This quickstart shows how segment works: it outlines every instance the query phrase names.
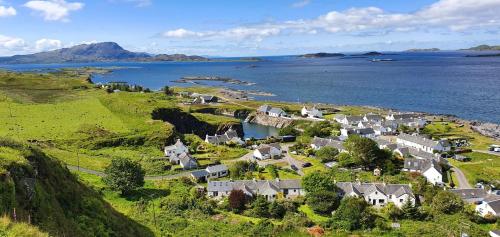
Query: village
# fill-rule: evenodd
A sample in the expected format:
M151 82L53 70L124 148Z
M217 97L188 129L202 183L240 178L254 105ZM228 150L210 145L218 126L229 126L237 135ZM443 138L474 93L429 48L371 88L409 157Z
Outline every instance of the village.
M304 133L304 129L294 127L282 128L283 134L257 141L250 139L242 139L232 128L221 134L206 134L203 142L219 146L235 146L247 148L250 152L236 161L247 162L263 169L267 166L284 163L286 167L281 167L303 177L312 175L303 173L304 168L320 165L327 170L335 167L355 175L349 183L331 180L339 191L339 197L359 197L377 208L382 208L391 203L401 209L404 205L415 206L424 201L421 196L414 194L411 183L363 182L356 177L356 172L369 171L375 177L379 177L386 173L406 173L410 175L423 177L427 185L455 194L465 202L474 205L477 215L490 219L500 216L500 191L492 184L477 183L473 188L462 173L450 164L450 159L460 162L467 162L468 157L460 154L464 152L462 147L466 141L460 140L434 139L428 135L420 133L430 121L422 113L413 113L391 112L387 114L368 113L356 116L339 114L325 118L322 111L315 106L303 106L299 114L289 114L284 109L264 104L254 112L258 116L293 121L306 121L332 128L326 135L312 137L307 145L295 140ZM230 161L204 167L198 166L195 158L190 155L188 147L179 140L175 144L165 147L165 155L172 164L179 165L185 170L194 170L188 174L200 187L209 198L220 200L230 197L236 191L241 192L250 199L260 196L271 202L278 199L292 199L308 195L300 179L261 179L257 178L233 180L230 167L236 162ZM396 160L390 167L399 171L390 170L375 162L361 165L353 163L346 165L342 157L351 156L360 151L352 150L367 143L353 144L354 138L367 140L376 145L376 149L384 152ZM193 104L210 104L219 101L216 96L194 94ZM451 171L458 173L458 180L452 181ZM297 159L298 154L308 159ZM307 162L321 159L325 162ZM370 156L370 154L357 154L361 156ZM322 154L323 158L318 158L318 154Z

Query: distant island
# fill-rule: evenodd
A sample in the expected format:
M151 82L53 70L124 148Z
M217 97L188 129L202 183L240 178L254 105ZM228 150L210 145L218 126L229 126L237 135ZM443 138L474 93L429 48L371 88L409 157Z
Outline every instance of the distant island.
M361 54L361 56L374 56L383 55L385 54L378 52L374 51L370 51L372 52L369 52Z
M341 57L345 56L344 54L340 53L329 53L321 52L319 53L313 53L309 54L299 55L299 57L306 58L317 58L334 57Z
M463 49L461 50L465 50L482 51L493 51L500 50L500 45L495 46L485 45L481 45L473 47L467 49Z
M440 49L438 48L413 48L415 49L410 49L404 51L406 52L433 52L440 51Z
M24 55L17 55L9 57L0 57L0 64L23 64L38 63L42 64L53 63L77 63L100 62L117 62L121 61L132 62L156 62L171 61L194 62L204 62L213 61L217 62L222 61L245 61L252 62L261 61L262 59L254 57L250 57L230 59L226 59L222 58L218 59L211 59L204 57L195 55L175 54L162 54L152 55L147 53L137 52L133 52L126 50L116 43L114 42L100 42L102 43L85 44L49 51Z

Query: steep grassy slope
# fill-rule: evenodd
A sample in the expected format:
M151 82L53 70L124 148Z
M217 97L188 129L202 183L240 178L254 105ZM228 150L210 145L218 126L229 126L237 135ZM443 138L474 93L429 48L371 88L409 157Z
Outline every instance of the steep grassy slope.
M48 234L41 231L36 227L33 226L25 223L14 222L9 218L5 217L1 217L0 220L0 236L5 237L46 237L50 236Z
M17 219L21 221L31 220L31 222L42 230L54 236L151 236L152 234L149 230L124 216L113 209L96 192L82 184L59 162L49 157L40 150L8 139L0 138L0 215L11 215L16 208Z

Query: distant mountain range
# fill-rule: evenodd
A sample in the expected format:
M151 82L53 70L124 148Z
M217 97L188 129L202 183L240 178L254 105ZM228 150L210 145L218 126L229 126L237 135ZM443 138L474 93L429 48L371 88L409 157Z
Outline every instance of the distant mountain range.
M164 61L209 61L209 59L201 56L189 56L182 54L175 54L169 55L165 54L153 55L145 53L133 52L126 50L116 43L112 42L101 42L103 43L85 44L79 45L68 48L64 48L50 51L24 55L17 55L9 57L0 57L0 64L16 64L39 63L71 63L94 62L104 62L127 61L143 62Z

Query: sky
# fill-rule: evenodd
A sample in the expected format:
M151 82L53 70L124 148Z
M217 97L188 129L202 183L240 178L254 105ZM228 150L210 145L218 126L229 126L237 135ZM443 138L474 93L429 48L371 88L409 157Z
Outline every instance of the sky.
M128 50L155 54L164 53L179 53L209 56L250 56L287 55L320 52L396 51L414 48L430 48L435 47L448 50L466 48L480 44L500 44L500 0L178 0L13 0L0 0L0 56L32 53L73 46L78 44L100 42L116 42Z

